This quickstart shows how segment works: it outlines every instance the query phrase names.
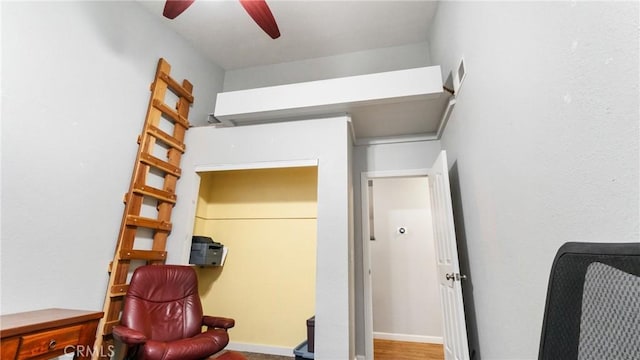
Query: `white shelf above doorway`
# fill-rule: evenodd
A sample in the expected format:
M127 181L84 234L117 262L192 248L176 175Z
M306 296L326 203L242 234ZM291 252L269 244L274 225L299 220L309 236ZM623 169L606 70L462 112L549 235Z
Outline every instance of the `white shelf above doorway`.
M420 136L438 137L447 118L442 115L448 112L449 94L443 91L443 84L440 66L430 66L417 68L354 76L226 92L222 92L217 95L214 117L226 126L235 126L315 118L343 113L347 113L351 116L356 139L369 139Z

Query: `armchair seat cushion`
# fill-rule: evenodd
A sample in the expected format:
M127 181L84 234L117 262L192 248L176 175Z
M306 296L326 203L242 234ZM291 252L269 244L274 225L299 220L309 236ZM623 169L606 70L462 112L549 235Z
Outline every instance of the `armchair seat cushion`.
M213 329L189 338L166 342L149 340L141 349L142 353L140 359L168 360L192 360L203 359L221 350L228 344L229 340L227 332L222 329Z

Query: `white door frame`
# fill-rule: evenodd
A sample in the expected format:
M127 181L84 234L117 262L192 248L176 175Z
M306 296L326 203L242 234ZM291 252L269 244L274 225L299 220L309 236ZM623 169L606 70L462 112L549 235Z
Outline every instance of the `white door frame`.
M368 181L377 178L393 178L416 177L428 176L430 169L422 169L397 170L383 171L370 171L361 173L361 220L362 228L363 268L363 282L364 322L365 360L373 360L373 318L372 295L372 288L370 272L371 266L371 258L369 244L370 239L369 216L369 204Z

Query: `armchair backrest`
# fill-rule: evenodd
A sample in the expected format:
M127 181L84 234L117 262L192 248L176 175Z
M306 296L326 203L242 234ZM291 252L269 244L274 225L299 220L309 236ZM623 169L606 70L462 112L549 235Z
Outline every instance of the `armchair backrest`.
M198 291L197 277L194 269L188 266L168 265L148 265L137 268L132 276L125 300L121 321L122 325L141 332L151 340L162 341L171 341L191 337L201 332L203 311Z

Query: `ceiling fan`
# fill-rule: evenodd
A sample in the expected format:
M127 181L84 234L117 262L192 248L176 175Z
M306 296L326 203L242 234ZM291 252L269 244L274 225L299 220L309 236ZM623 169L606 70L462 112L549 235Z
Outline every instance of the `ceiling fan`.
M263 30L273 39L279 38L280 34L277 24L265 0L239 0L246 11L262 30ZM174 19L188 8L195 0L166 0L163 15L170 19Z

